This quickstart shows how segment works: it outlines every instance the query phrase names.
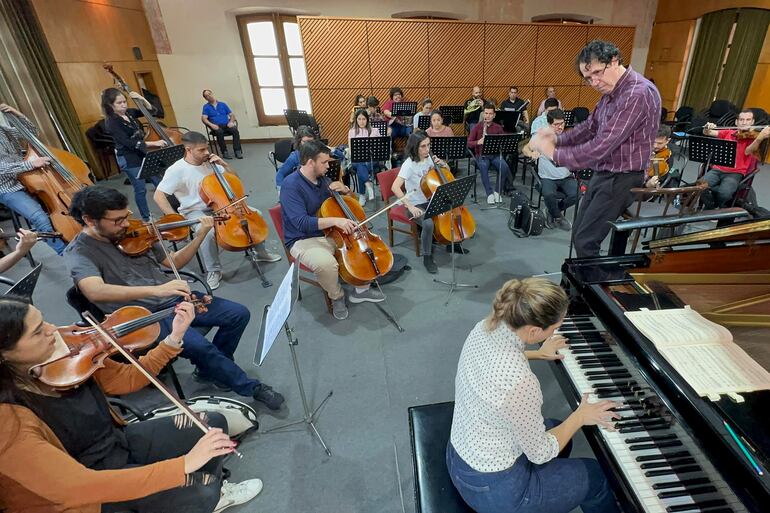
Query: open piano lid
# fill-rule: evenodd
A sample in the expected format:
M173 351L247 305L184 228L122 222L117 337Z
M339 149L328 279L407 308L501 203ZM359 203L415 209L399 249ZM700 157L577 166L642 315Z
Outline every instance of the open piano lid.
M676 246L699 244L708 244L741 241L746 242L753 241L757 242L764 241L770 241L770 219L760 219L737 223L729 226L695 232L657 240L644 242L643 247L650 250Z

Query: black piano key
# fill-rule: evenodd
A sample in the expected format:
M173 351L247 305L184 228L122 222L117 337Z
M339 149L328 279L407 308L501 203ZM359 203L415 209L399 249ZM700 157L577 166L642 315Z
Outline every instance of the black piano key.
M621 361L617 357L604 355L587 355L583 356L576 357L576 361L580 364L585 363L608 363L621 364Z
M654 443L656 442L651 443L639 444L629 446L629 450L633 451L644 450L650 450L659 448L663 448L678 447L682 446L682 442L679 440L672 440Z
M623 368L621 364L608 364L606 365L602 363L585 363L583 364L579 364L579 367L583 369L597 369L612 368L616 368L620 369Z
M681 467L662 470L654 470L646 471L645 474L646 477L654 477L667 475L680 474L692 472L697 472L702 470L699 465L691 465L689 466L683 466Z
M669 429L669 425L656 425L652 426L645 426L633 427L619 428L618 432L622 434L642 432L645 431L657 431L665 429Z
M578 348L574 349L570 348L570 351L575 354L592 354L590 353L599 354L613 354L612 349L608 348L598 348L594 349L582 348Z
M664 499L687 496L692 496L699 495L707 493L714 493L717 489L713 486L701 486L703 487L690 488L685 490L669 491L662 492L658 494L658 498Z
M668 440L677 440L677 435L672 433L671 434L661 435L642 437L628 438L623 441L627 444L630 444L648 442L656 442Z
M672 505L667 507L666 511L670 513L675 513L691 511L702 511L706 508L718 506L725 506L728 504L722 499L713 499L704 501L696 502L689 504Z
M652 485L652 490L662 490L674 488L685 487L685 488L694 486L710 484L712 482L706 477L701 477L697 478L693 478L689 479L665 482L666 483L656 483Z
M682 457L688 457L692 455L688 451L684 450L682 451L677 451L666 453L645 455L636 457L634 461L641 462L652 461L656 461L662 459L672 459Z
M628 427L638 425L646 426L662 424L664 423L668 426L668 421L660 417L648 417L642 416L640 417L629 417L628 420L624 420L618 421L618 427Z
M608 375L608 374L612 376L620 374L627 373L624 369L619 368L612 370L608 369L606 370L592 371L588 371L583 374L588 377L593 376L604 375Z
M614 376L615 379L629 379L632 377L630 373L625 373ZM603 380L608 376L591 376L586 379L589 381L599 381Z
M671 468L677 465L690 464L694 464L696 459L690 458L681 458L683 459L658 461L654 462L643 463L639 466L642 469Z

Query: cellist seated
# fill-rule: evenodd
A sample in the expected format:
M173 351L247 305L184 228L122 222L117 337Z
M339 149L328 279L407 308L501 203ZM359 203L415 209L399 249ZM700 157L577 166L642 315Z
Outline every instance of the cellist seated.
M199 132L189 131L181 137L186 151L184 157L170 166L166 171L162 180L157 186L153 198L160 209L167 215L175 212L165 195L174 195L180 203L179 213L188 219L197 219L211 214L199 193L201 182L207 176L213 174L213 170L205 163L209 162L237 175L218 155L210 153L206 137ZM199 250L207 275L206 281L212 290L219 288L222 275L222 268L219 256L220 249L216 241L215 233L212 229L204 239ZM281 259L280 255L271 253L265 250L264 242L256 245L257 259L261 262L274 262Z
M285 243L293 258L313 271L319 283L331 300L334 317L339 320L347 319L348 315L344 292L339 282L339 265L335 257L335 244L324 236L323 230L337 228L347 233L353 233L357 223L347 218L339 217L317 217L317 213L323 202L331 196L330 190L349 195L350 189L340 182L333 182L325 176L331 156L328 147L317 141L304 142L300 148L300 160L301 166L298 171L287 176L283 182L280 192L280 201ZM350 303L375 302L382 302L386 297L378 290L367 285L354 288L349 297Z

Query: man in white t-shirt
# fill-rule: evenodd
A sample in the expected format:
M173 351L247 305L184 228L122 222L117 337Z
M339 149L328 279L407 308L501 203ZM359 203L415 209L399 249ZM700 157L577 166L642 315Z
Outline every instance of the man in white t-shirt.
M165 195L174 195L180 203L178 213L189 219L196 219L202 216L211 214L207 206L200 197L199 190L202 180L213 172L207 161L222 169L235 174L220 157L209 152L207 139L202 133L190 131L184 134L181 139L185 147L185 156L167 169L153 196L158 207L166 214L176 213ZM219 257L219 248L216 241L215 230L211 230L201 245L199 251L207 272L207 282L212 290L219 287L222 275L222 268ZM280 255L269 253L262 243L256 246L258 261L273 262L280 260Z

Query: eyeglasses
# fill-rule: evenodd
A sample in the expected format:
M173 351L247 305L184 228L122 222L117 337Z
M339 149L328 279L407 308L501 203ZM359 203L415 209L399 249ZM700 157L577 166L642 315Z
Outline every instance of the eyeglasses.
M610 65L608 62L603 68L590 71L588 76L583 76L583 81L587 84L592 84L594 80L597 80L603 76L606 70Z
M130 218L133 213L132 211L128 210L128 211L127 215L115 218L102 217L100 220L107 221L112 221L115 225L116 226L120 226Z
M556 122L552 123L552 126L558 128L563 128L565 125L565 121L559 121L561 122Z

